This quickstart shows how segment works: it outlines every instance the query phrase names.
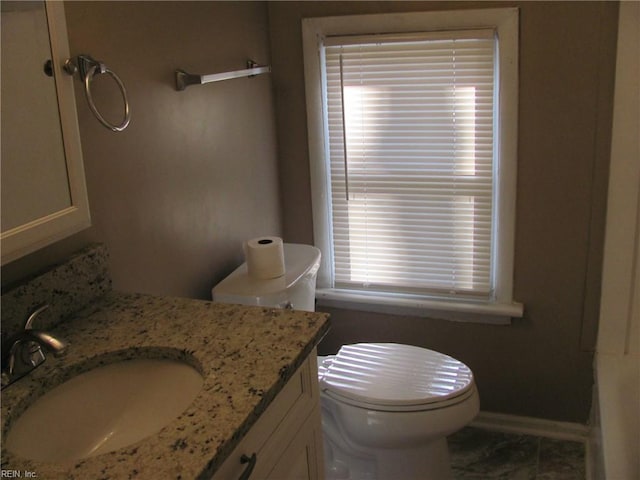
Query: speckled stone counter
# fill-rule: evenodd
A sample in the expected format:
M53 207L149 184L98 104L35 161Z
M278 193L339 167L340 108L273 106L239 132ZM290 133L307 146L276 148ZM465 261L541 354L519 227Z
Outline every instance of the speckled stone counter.
M59 265L54 266L32 278L23 279L20 285L12 286L7 292L3 290L1 298L2 316L2 340L24 328L24 322L37 305L47 304L51 307L38 317L35 328L47 330L70 317L87 306L92 304L112 289L112 284L108 269L109 254L104 245L94 244L78 252Z
M185 479L208 478L221 464L328 330L328 317L324 314L237 306L193 300L111 292L89 306L74 319L55 326L51 331L69 342L68 354L59 360L51 356L31 374L2 391L2 434L5 439L13 421L38 397L71 377L100 365L131 358L165 358L182 359L197 368L205 378L202 390L185 412L158 433L126 448L69 464L41 463L20 458L2 448L2 469L35 473L39 479Z

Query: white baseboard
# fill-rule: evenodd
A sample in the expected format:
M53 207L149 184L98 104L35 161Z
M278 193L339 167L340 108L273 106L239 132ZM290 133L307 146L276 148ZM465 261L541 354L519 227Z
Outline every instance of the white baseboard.
M587 442L590 430L588 426L578 423L564 422L528 417L488 412L481 411L470 426L491 430L512 433L532 435L564 440L583 442Z

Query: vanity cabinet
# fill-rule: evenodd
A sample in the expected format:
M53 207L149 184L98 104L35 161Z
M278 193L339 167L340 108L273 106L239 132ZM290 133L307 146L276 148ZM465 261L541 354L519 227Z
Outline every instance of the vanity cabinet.
M214 475L212 480L229 480L248 479L253 480L276 479L297 479L320 480L324 479L321 423L317 374L317 357L315 349L304 363L297 371ZM253 470L248 474L253 465Z

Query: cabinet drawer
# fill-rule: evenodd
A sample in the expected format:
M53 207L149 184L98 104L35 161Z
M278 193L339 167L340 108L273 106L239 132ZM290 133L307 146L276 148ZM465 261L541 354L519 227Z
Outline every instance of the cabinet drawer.
M237 446L213 476L213 480L237 480L249 465L240 461L243 456L250 458L254 453L256 456L255 468L250 478L255 479L266 478L280 456L289 443L286 439L291 439L304 423L318 402L317 367L317 358L315 349L287 383Z

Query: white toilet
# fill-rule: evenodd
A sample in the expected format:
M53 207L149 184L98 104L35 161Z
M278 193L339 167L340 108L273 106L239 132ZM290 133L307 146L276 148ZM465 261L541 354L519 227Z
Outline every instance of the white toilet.
M389 343L360 343L342 346L337 355L319 359L319 378L322 395L322 415L325 444L325 469L327 479L425 479L442 480L452 478L446 437L469 423L479 412L479 398L471 370L461 362L449 356L419 347Z
M446 436L466 426L479 412L479 397L471 370L463 363L447 355L419 347L389 343L361 343L342 346L337 355L318 358L318 376L320 384L326 479L444 480L452 478ZM311 311L315 309L315 284L321 255L317 248L305 245L284 244L286 274L278 279L258 280L249 277L245 263L212 289L213 301L297 309Z

